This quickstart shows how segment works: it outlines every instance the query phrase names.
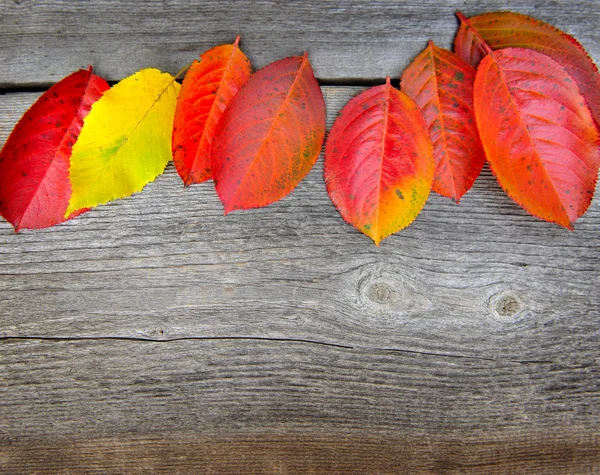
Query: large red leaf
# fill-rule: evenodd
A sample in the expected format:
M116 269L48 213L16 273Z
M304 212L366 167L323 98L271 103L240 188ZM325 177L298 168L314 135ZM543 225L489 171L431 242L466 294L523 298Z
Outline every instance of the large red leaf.
M545 55L529 49L509 48L492 52L481 61L476 77L474 91L474 103L477 122L488 161L499 182L510 197L533 215L572 229L574 221L588 208L594 193L599 164L598 132L590 112L571 75L560 64Z
M239 35L233 45L222 45L211 49L202 54L199 61L194 62L185 76L179 96L175 114L172 143L174 164L186 186L195 183L200 183L211 178L211 145L217 124L228 104L250 77L252 70L250 62L238 46Z
M64 221L64 217L71 194L71 186L68 173L72 148L82 128L83 120L93 104L109 86L103 79L93 74L91 67L87 70L80 70L63 79L43 94L23 116L9 137L0 154L0 214L18 230L25 228L42 228L51 226ZM70 217L80 214L83 210L73 212Z
M581 92L586 99L596 121L600 125L600 76L598 69L579 42L573 37L546 23L526 15L510 12L492 12L472 17L468 19L458 12L461 24L454 43L456 53L475 67L486 54L485 43L494 50L509 47L518 47L534 49L551 57L562 65L574 78Z
M482 169L485 158L475 121L473 109L473 86L475 75L475 68L449 51L437 47L430 41L427 48L417 56L404 72L401 81L401 90L414 99L421 109L428 125L431 138L433 142L436 165L432 189L438 193L458 201L471 187Z
M325 106L321 90L314 76L307 54L303 56L286 58L266 66L252 76L235 97L219 122L213 144L212 160L213 176L218 194L224 205L226 214L232 210L253 208L267 205L290 193L312 167L319 155L325 132Z
M354 98L343 108L329 135L326 147L324 174L328 192L334 204L344 219L372 239L376 245L387 236L409 225L416 217L424 205L430 192L434 171L433 150L426 123L416 103L405 94L391 87L389 77L384 85L370 88Z

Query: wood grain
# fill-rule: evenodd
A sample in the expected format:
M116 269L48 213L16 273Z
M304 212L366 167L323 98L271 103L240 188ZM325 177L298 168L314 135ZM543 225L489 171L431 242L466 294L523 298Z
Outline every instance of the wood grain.
M0 87L10 88L53 83L75 70L92 64L98 74L109 80L119 80L144 67L156 67L174 74L210 47L231 42L239 34L242 39L241 46L257 68L272 61L308 50L315 73L319 79L336 82L382 80L387 75L397 79L403 70L431 39L441 47L450 47L458 25L454 12L460 10L468 16L507 8L507 1L467 2L460 0L372 0L326 0L297 2L289 0L242 0L227 2L219 0L191 1L137 1L103 0L95 2L8 0L0 2ZM600 22L600 12L595 3L588 0L557 1L543 0L534 2L511 2L510 8L546 21L576 37L595 59L600 57L600 35L596 27Z
M418 220L377 247L341 219L325 192L322 159L291 195L267 208L225 215L211 182L185 188L172 166L141 193L97 208L76 219L50 229L15 233L7 222L0 222L0 473L279 473L599 473L600 465L600 205L597 197L572 233L529 216L504 195L487 168L458 205L433 193ZM45 87L90 62L108 80L118 80L142 67L153 66L174 73L205 49L242 35L242 46L257 67L307 49L326 98L329 129L342 105L364 88L349 86L382 81L386 74L395 78L431 38L440 46L450 46L457 26L455 10L470 15L506 7L506 1L308 1L168 2L19 0L0 4L0 145L38 93L26 92L30 87ZM578 38L595 59L600 58L600 14L593 1L547 1L511 3L511 8L550 22Z
M12 470L74 473L88 465L103 473L134 472L140 460L149 471L193 473L192 467L204 467L208 473L237 472L245 465L258 473L339 472L395 473L399 467L427 473L512 473L554 470L558 473L593 473L598 462L600 296L599 207L597 199L572 233L529 216L505 197L487 170L459 205L433 194L415 224L376 247L341 219L325 194L321 160L293 194L267 208L225 215L210 182L185 189L173 168L136 196L100 207L68 223L45 230L14 233L7 223L0 223L0 353L3 371L0 380L0 459ZM2 140L37 94L27 93L0 96L0 131ZM329 126L344 103L362 88L325 87ZM340 460L331 453L356 454Z
M598 373L594 366L567 368L552 364L512 364L503 362L445 358L439 356L331 348L299 342L249 341L181 341L168 343L120 341L10 341L3 343L2 424L0 458L5 467L20 467L24 473L56 473L68 467L75 473L92 467L102 473L224 473L397 473L401 469L429 473L590 473L600 462L596 402Z
M433 194L423 212L412 226L376 247L341 219L324 190L321 160L291 196L266 208L225 216L211 182L185 189L172 167L141 193L96 209L71 222L45 230L15 234L7 223L0 224L0 300L6 321L1 330L3 336L80 337L123 337L159 339L232 336L305 339L349 346L391 348L516 360L569 358L569 345L587 348L586 359L592 355L599 323L600 244L597 238L600 205L596 199L573 233L529 216L505 196L487 170L459 205ZM36 96L15 94L0 98L0 117L17 116ZM330 125L338 110L358 89L325 87ZM2 125L4 135L10 127Z
M312 435L284 432L272 434L225 435L208 437L183 434L171 437L147 436L108 439L104 438L65 443L27 444L14 444L10 446L11 452L0 450L0 457L4 456L6 463L23 467L23 471L10 473L72 473L133 474L162 473L166 474L203 473L261 473L394 474L402 473L487 474L543 473L593 474L600 461L597 448L598 440L582 440L560 432L555 437L528 434L519 440L505 439L496 434L490 439L452 439L436 437L410 438L362 436L353 437L347 434Z

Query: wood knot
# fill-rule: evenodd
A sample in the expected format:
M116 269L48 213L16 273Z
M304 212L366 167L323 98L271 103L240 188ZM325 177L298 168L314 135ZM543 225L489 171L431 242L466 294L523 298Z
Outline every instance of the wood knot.
M496 311L500 316L505 317L511 317L517 314L521 308L521 305L518 299L511 295L505 295L500 298L496 304Z
M381 305L392 304L396 299L396 294L392 286L384 282L375 282L370 285L367 289L367 297L373 302Z
M488 304L490 312L495 319L501 321L515 321L521 319L527 313L527 309L522 298L517 293L510 290L505 290L497 293L491 297Z
M408 274L401 272L397 269L390 270L383 264L366 265L358 270L356 290L358 298L357 302L365 311L361 313L362 324L371 319L376 326L396 327L406 324L408 316L414 317L422 314L431 306L429 300L421 293L420 288L410 278Z

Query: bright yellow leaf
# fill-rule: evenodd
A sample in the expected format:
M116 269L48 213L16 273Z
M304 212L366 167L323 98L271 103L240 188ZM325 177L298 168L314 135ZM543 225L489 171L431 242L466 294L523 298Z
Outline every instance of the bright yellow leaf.
M155 69L143 69L112 87L95 103L86 118L78 139L74 146L70 162L70 178L72 186L72 194L66 216L75 210L91 207L136 193L163 172L166 165L172 158L171 139L175 109L180 86L171 75Z

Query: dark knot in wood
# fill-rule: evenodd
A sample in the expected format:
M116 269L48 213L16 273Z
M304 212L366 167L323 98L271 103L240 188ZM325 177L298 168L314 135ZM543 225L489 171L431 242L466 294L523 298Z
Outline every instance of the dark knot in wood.
M517 321L529 315L528 306L523 299L522 295L510 289L502 290L493 295L489 301L489 310L493 318L504 323Z
M373 302L381 305L392 304L396 299L396 292L392 286L384 282L375 282L370 285L367 289L367 297Z
M499 316L506 317L511 317L517 314L521 310L521 305L518 299L511 295L505 295L500 298L496 304L496 311Z

